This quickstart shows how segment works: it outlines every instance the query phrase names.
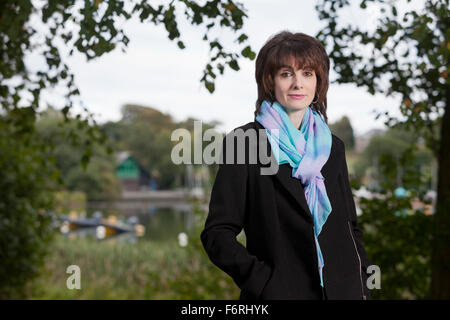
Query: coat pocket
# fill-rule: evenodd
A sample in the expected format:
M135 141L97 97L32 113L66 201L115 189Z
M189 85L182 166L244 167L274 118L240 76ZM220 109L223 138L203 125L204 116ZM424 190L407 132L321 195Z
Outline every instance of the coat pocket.
M276 290L274 293L274 285L276 284L274 279L276 270L274 269L273 268L271 275L267 281L260 294L258 297L258 300L270 300L275 298L273 297L277 294Z
M273 272L273 268L272 268L267 264L263 262L259 262L263 266L258 273L254 273L247 279L246 283L242 286L241 291L240 300L256 300L260 299L261 294L264 288L267 284L271 277Z

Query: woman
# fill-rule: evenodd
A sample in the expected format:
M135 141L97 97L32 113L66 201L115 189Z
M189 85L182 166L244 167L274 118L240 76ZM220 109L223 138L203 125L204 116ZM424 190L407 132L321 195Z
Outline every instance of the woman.
M256 78L258 94L254 121L235 129L225 137L222 152L225 163L221 163L212 190L208 216L201 237L204 248L213 263L233 278L241 290L240 299L264 300L271 299L369 299L369 291L366 285L366 270L370 263L361 242L362 232L358 227L355 206L349 183L344 144L340 139L331 133L327 125L326 107L326 95L328 88L329 59L323 46L315 39L303 33L292 33L284 31L274 36L261 48L256 61ZM239 129L250 140L252 130L259 136L256 144L246 141L244 148L245 162L229 162L227 156L228 142L237 140L231 135ZM265 147L261 143L266 137L268 152L278 165L278 170L273 174L262 174L262 161L251 163L249 154ZM246 248L236 238L243 228L246 236ZM239 148L233 145L235 153L239 154Z

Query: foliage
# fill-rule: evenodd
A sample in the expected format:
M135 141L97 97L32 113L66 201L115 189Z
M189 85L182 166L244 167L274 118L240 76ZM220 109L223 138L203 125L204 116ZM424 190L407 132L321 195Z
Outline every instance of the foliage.
M408 189L412 188L418 191L425 192L431 188L431 171L433 168L433 155L429 150L420 146L420 138L417 133L399 129L391 128L383 133L372 137L368 145L360 155L354 166L355 178L361 183L366 184L375 189L379 188L384 189L391 187L397 187L401 185Z
M55 159L49 155L49 149L38 135L31 128L23 123L21 127L14 126L10 123L33 115L26 109L21 109L11 113L6 117L0 117L0 188L1 192L0 209L0 298L23 298L28 294L26 284L38 275L44 262L44 258L48 250L48 245L53 236L52 219L47 213L53 206L52 193L58 186L56 182L59 176L55 166ZM29 113L17 116L17 112ZM29 119L29 123L35 120Z
M173 145L179 141L170 142L173 130L180 128L185 128L193 135L195 119L190 118L177 124L170 116L150 107L135 105L124 105L122 109L123 118L117 122L109 122L99 127L106 137L104 147L113 151L128 151L146 169L156 178L159 188L164 189L169 189L183 186L183 179L185 175L185 167L181 165L175 165L170 158ZM70 119L69 123L63 125L63 116L59 111L49 107L45 112L41 114L36 124L37 130L45 140L47 144L52 146L52 153L56 160L57 166L61 173L63 185L70 191L80 190L86 194L89 200L114 200L120 195L120 184L115 173L116 158L106 153L103 148L93 148L92 157L86 169L79 166L82 156L81 148L68 145L67 138L70 133L71 128L76 128L79 123L77 119ZM214 124L202 122L202 130L210 129ZM80 134L81 146L88 140L85 135ZM204 147L208 142L203 141ZM193 154L193 142L191 153Z
M342 25L338 19L341 10L348 9L351 3L347 0L321 0L316 6L320 20L326 24L315 36L329 49L329 55L339 76L334 82L341 83L352 83L365 88L372 94L378 93L398 98L401 117L390 116L389 111L378 112L376 119L383 115L387 118L385 124L391 127L400 127L420 132L425 138L426 145L432 152L438 164L437 200L432 231L433 238L431 266L432 266L431 296L436 299L450 299L450 279L448 272L450 265L450 176L450 114L447 110L450 66L448 62L450 47L448 39L450 32L450 10L449 0L425 0L422 9L400 8L399 2L379 0L360 0L359 5L362 10L361 17L368 19L374 16L380 17L365 30L352 24Z
M174 165L170 158L172 145L170 141L171 132L175 130L176 124L169 115L164 114L155 109L132 105L125 105L122 109L123 117L120 122L121 128L123 128L122 138L123 144L131 154L134 157L157 179L159 187L163 189L167 189L180 186L176 186L177 177L181 177L183 172L182 166Z
M377 189L370 190L375 193L373 198L359 198L359 206L363 213L357 220L364 231L363 242L371 262L381 268L381 290L371 290L371 296L375 299L430 299L430 291L431 269L430 265L431 253L432 216L425 215L423 210L413 210L411 202L417 199L428 203L424 196L428 189L422 187L423 183L421 175L417 170L409 170L416 161L414 147L402 149L398 158L400 165L396 166L391 154L380 154L379 169L380 182ZM405 187L409 192L405 198L398 198L394 195L394 191L399 184ZM405 168L400 178L398 174L401 167Z
M43 2L6 0L0 3L0 80L0 106L6 113L24 106L35 115L42 104L41 97L43 92L56 86L67 89L64 94L65 105L62 110L66 123L72 107L76 103L80 93L76 85L74 76L64 60L66 55L71 56L75 51L82 54L89 60L97 58L121 45L123 52L130 41L121 28L124 21L137 17L141 22L164 26L170 40L177 41L178 48L185 49L177 21L182 15L192 25L204 28L203 40L209 43L210 58L205 67L201 81L209 92L215 92L215 79L218 73L223 74L227 67L239 71L238 59L245 58L252 60L257 56L247 44L248 36L241 32L236 37L237 48L228 50L215 35L222 30L229 30L235 33L242 29L246 15L244 7L241 3L230 0L211 0L201 4L191 0L179 0L161 4L151 4L145 0L123 1L119 0L99 1L52 0ZM78 145L80 139L79 134L85 134L90 142L83 144L81 163L86 166L92 154L92 144L96 142L104 143L106 138L85 106L81 103L88 116L84 119L77 115L78 124L76 129L72 129L68 137L71 145ZM42 57L46 67L40 69L26 68L25 59L32 54ZM71 48L69 52L65 52L65 48Z
M392 126L399 124L424 133L428 146L436 155L439 148L439 133L434 129L436 124L434 119L442 117L445 107L446 87L449 83L448 75L449 71L447 62L450 49L447 41L450 15L449 14L449 0L426 1L424 11L409 10L400 18L397 3L378 0L360 0L361 16L380 15L374 30L363 30L351 24L343 26L338 22L339 12L349 5L348 0L322 0L316 6L320 20L327 24L317 34L318 39L332 48L329 55L339 76L334 82L341 83L351 83L366 87L370 94L380 93L386 96L395 95L401 97L400 110L405 119L401 120L394 117L388 117L386 124ZM389 112L383 113L388 116Z
M431 270L430 266L431 250L431 222L432 217L411 209L411 196L399 199L393 196L393 189L388 192L381 193L382 199L360 199L360 207L363 212L358 218L358 222L364 231L363 242L371 263L380 267L381 275L381 289L371 289L371 299L430 299L430 290ZM406 208L411 214L403 216L395 213L403 212Z
M329 125L331 131L343 141L347 150L352 150L354 149L355 141L353 130L349 119L347 116L343 116L340 120L336 122Z
M84 192L76 191L71 192L69 191L57 191L54 196L54 206L53 208L55 212L68 212L72 210L76 212L86 212L86 195Z
M191 25L207 25L203 40L208 41L212 55L203 72L202 82L209 92L214 92L214 81L217 72L223 73L226 67L239 71L238 59L242 57L254 60L255 54L246 43L247 37L243 32L235 38L239 48L237 52L226 50L216 37L209 39L211 28L226 29L236 32L241 29L246 16L243 6L230 0L213 0L200 5L196 1L180 0L158 5L143 0L127 1L114 0L106 1L97 0L77 1L73 0L23 1L4 0L0 2L0 95L0 114L6 117L8 121L1 120L0 156L1 172L0 224L1 264L0 278L1 294L7 296L20 295L28 279L36 275L45 253L45 244L50 238L51 233L44 213L51 208L53 185L65 179L75 188L81 186L90 193L89 186L95 186L89 197L97 197L100 193L100 185L95 183L112 185L111 190L106 191L110 196L114 191L114 178L109 174L93 177L98 169L105 167L105 162L98 161L85 176L81 171L61 176L56 173L56 160L61 170L70 170L80 161L84 169L93 155L96 143L105 144L106 136L82 102L80 104L88 114L83 120L80 114L71 118L71 110L80 94L73 74L64 60L66 55L71 55L77 51L90 60L112 51L119 45L126 47L129 40L120 28L122 22L136 16L142 21L165 26L170 40L176 40L179 49L185 48L176 20L182 12ZM35 134L35 123L40 107L45 107L42 102L43 92L57 86L65 89L63 114L66 131L65 146L59 141L60 149L56 151L58 159L53 159L54 143L52 133L46 137ZM25 61L32 54L42 59L45 67L37 69L27 67ZM76 147L80 148L79 158L69 157Z
M115 160L110 157L107 159L103 159L98 156L94 156L90 161L86 169L81 168L78 166L73 167L69 172L65 178L68 190L81 190L86 194L89 201L98 200L112 201L117 199L120 197L121 189L120 183L115 173Z
M71 191L83 191L87 196L88 200L101 200L99 199L112 200L117 199L121 190L119 181L115 176L115 160L114 156L105 151L103 146L99 148L94 148L95 145L89 140L89 137L82 132L77 135L80 140L79 146L74 146L67 143L68 138L73 130L82 125L79 119L68 118L69 121L65 124L63 114L58 110L49 107L45 112L41 113L36 123L37 132L51 148L51 154L55 157L57 167L60 171L63 186ZM83 146L87 145L92 149L91 157L88 164L84 167L79 165L83 160ZM111 146L106 146L113 150Z
M194 123L195 119L191 118L181 122L174 121L170 115L167 115L153 108L136 105L124 105L122 108L122 119L117 122L110 122L104 125L102 129L111 139L111 147L115 147L116 150L126 150L143 165L143 167L150 171L157 180L160 188L165 189L175 188L183 186L183 179L186 173L186 169L184 165L175 165L171 159L171 153L173 146L180 141L171 141L171 135L174 130L183 128L190 132L190 136L194 138ZM202 122L202 130L204 131L214 127L215 123ZM194 140L191 138L191 155L193 155L194 145ZM202 140L203 149L209 142Z
M164 26L170 40L175 41L180 49L185 48L177 20L183 15L192 26L205 26L203 40L209 43L211 56L210 61L206 64L201 81L210 92L214 92L214 80L218 72L222 74L227 66L234 70L239 70L238 59L241 57L253 60L256 55L246 43L248 36L242 32L235 40L241 48L235 52L226 50L216 37L210 34L214 27L236 32L242 29L246 14L242 4L228 0L212 0L200 5L198 1L184 0L173 1L157 5L144 0L122 1L118 0L98 1L53 0L40 2L5 0L0 4L0 51L2 58L0 62L0 71L2 78L0 85L0 104L7 109L19 107L22 97L28 94L32 96L31 106L35 111L39 106L41 91L59 84L65 84L67 89L65 96L67 103L63 113L68 113L80 91L75 86L74 76L63 59L66 52L62 52L58 43L64 43L66 48L73 48L67 53L71 56L75 50L81 53L90 61L121 46L123 51L130 41L121 28L123 22L137 16L141 22ZM33 71L25 66L25 57L31 53L38 54L44 58L48 69ZM17 83L5 81L19 76ZM32 18L36 19L35 23L30 22Z

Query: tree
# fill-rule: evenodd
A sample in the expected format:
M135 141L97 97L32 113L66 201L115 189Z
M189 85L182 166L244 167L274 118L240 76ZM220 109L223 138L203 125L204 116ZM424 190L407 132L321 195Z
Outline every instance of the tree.
M343 116L340 120L330 125L330 130L336 135L343 140L344 143L346 147L346 150L353 150L355 143L354 135L352 126L351 125L349 118L347 116Z
M368 15L368 9L379 10L382 14L374 31L363 30L351 24L342 26L338 23L339 11L351 4L346 0L322 0L316 6L320 20L326 24L315 36L329 49L329 57L334 63L334 68L339 75L335 82L340 83L354 83L358 86L366 87L370 94L380 93L401 98L399 107L404 119L400 119L390 116L389 112L378 113L377 118L384 114L387 126L411 128L423 134L427 144L437 160L438 170L437 203L433 221L431 297L435 299L450 299L450 221L450 138L450 116L447 104L449 92L449 66L448 61L450 46L448 39L450 32L449 0L426 0L422 11L406 10L405 14L399 15L398 2L388 2L381 0L361 0L359 3L364 15Z
M194 123L195 119L191 118L181 122L175 122L170 115L165 114L153 108L136 105L123 105L122 110L123 118L117 123L115 129L110 123L106 129L111 135L116 138L123 151L128 151L149 171L158 176L158 185L163 189L167 189L180 187L179 183L185 175L185 166L175 165L171 159L171 150L179 141L171 141L171 136L174 129L183 128L190 132L192 139L194 139ZM209 123L201 122L203 132L213 127L215 123ZM191 155L194 155L194 140L191 140ZM209 142L202 140L203 150Z
M43 150L51 149L54 142L50 139L44 142L36 131L36 120L40 107L46 107L41 98L43 92L57 86L65 88L63 113L65 123L70 122L72 106L78 102L80 92L77 88L74 76L64 60L65 56L61 48L70 48L69 55L78 52L84 55L88 61L97 58L119 46L124 50L129 40L120 27L121 23L137 15L141 21L165 26L170 40L176 41L180 50L185 47L176 21L183 15L191 25L204 26L203 40L209 43L211 57L205 67L201 81L209 92L214 92L214 80L218 73L223 74L226 67L239 71L238 58L255 59L255 54L247 44L247 34L239 32L236 36L237 50L226 50L217 37L217 30L225 29L235 33L242 29L246 15L242 4L228 0L210 0L201 4L192 0L174 0L165 4L154 5L144 0L125 1L121 0L91 0L79 1L71 0L25 1L1 0L0 5L0 99L1 143L5 145L0 154L1 173L2 193L0 200L0 237L2 266L9 267L9 273L16 275L10 279L22 279L11 283L20 287L35 275L45 252L45 248L49 233L46 222L35 212L51 210L52 180L55 184L60 177L55 174L45 174L51 171ZM76 115L77 126L69 131L67 144L82 148L81 164L85 169L96 145L103 146L106 140L106 133L100 129L87 108L83 108L89 115L82 119L80 114ZM46 63L43 69L34 70L26 67L25 60L31 54L39 56ZM33 244L20 250L15 245L25 238ZM10 214L24 223L8 223ZM0 280L0 292L5 292L6 284ZM29 192L13 193L28 188ZM9 274L1 272L7 269L0 269L0 276Z
M84 191L89 201L96 200L115 200L120 194L120 185L118 180L115 176L115 170L116 160L113 155L109 154L102 148L97 148L92 151L92 156L86 168L82 168L80 164L82 156L83 146L76 147L66 144L67 136L77 128L80 123L79 119L71 119L68 123L64 124L64 118L61 112L51 107L40 113L36 125L36 134L43 138L44 143L50 141L48 144L52 148L51 153L52 157L56 159L56 166L60 173L62 184L65 188L71 191ZM79 136L84 140L89 140L80 133ZM105 141L105 145L111 149L115 146L110 146Z
M135 16L143 23L165 26L169 40L176 41L179 49L185 49L177 21L183 15L191 25L204 27L202 40L208 42L211 56L204 69L200 81L211 94L215 91L215 79L218 73L223 74L227 67L236 71L240 69L238 62L240 58L254 59L256 55L247 43L248 37L245 33L239 32L242 28L246 17L245 9L241 3L230 0L210 0L202 4L192 0L174 0L166 4L154 5L145 0L88 0L84 1L66 0L51 0L41 3L37 2L5 0L0 3L0 91L0 111L6 112L23 107L29 108L29 112L35 115L42 104L41 97L42 92L58 85L65 88L65 106L62 111L66 119L80 93L76 85L74 76L64 61L64 56L58 43L64 43L66 48L71 48L68 53L69 57L76 51L84 55L88 61L102 56L120 46L125 52L129 39L120 27L121 23ZM87 107L83 108L89 115L84 119L77 115L80 125L69 137L72 144L80 143L78 133L85 132L89 140L84 141L84 154L82 158L82 164L85 168L92 154L92 148L96 143L103 144L106 138L104 132L100 130ZM228 51L216 36L221 28L238 34L235 39L238 49ZM26 67L25 58L31 54L38 54L46 63L46 68L39 70L32 70ZM31 23L31 18L37 18L40 26ZM16 125L21 126L20 118Z
M24 297L27 293L27 282L38 275L44 261L44 256L48 253L49 243L54 233L52 216L46 213L54 206L51 192L58 188L59 173L56 169L55 159L50 155L50 148L43 143L40 137L35 135L24 126L19 130L10 125L10 123L24 118L24 114L16 116L17 112L27 112L31 122L33 121L29 112L25 109L10 113L8 117L0 116L0 221L0 299L15 299Z
M64 61L58 42L63 43L70 49L69 55L76 51L84 55L88 61L97 58L119 46L125 51L129 39L119 26L123 20L128 20L135 16L139 17L141 22L165 26L170 40L175 41L180 49L185 48L177 22L182 13L191 25L204 26L203 40L209 42L211 57L205 67L201 81L209 92L214 92L214 81L217 73L223 74L226 67L239 71L238 59L243 57L253 60L256 55L246 43L248 36L241 32L235 39L239 46L237 52L226 50L217 37L210 34L214 27L218 29L228 29L236 33L243 27L244 20L247 16L242 4L228 0L210 0L202 5L192 0L173 0L166 4L154 5L144 0L135 0L131 1L113 0L106 1L98 0L77 1L73 0L48 0L40 8L36 2L5 0L0 3L0 51L2 58L0 62L0 100L1 106L7 110L18 107L24 102L21 96L29 94L32 98L30 105L34 111L39 107L41 91L59 84L66 84L67 90L66 95L67 105L63 110L65 115L73 105L74 99L79 93L74 81L74 76ZM24 58L31 53L38 54L45 58L48 69L35 71L26 68ZM30 23L31 17L38 18L42 26L39 30L37 26ZM14 77L18 82L10 82Z
M408 190L412 189L425 193L430 188L431 184L430 176L422 174L425 172L431 172L433 168L433 156L430 150L420 146L418 132L401 130L397 128L390 128L382 134L376 135L371 138L368 145L360 155L355 165L356 178L361 181L366 174L367 169L371 169L373 173L373 181L379 186L388 185L395 189L396 187L403 186Z

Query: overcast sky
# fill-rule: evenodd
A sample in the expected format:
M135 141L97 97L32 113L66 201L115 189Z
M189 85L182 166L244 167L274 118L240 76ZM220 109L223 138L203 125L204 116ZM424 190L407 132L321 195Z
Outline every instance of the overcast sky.
M73 72L84 103L100 123L119 120L121 116L120 107L125 104L138 104L152 107L169 114L177 121L191 117L206 121L216 120L222 122L218 129L225 133L252 120L257 92L254 76L255 61L239 60L241 71L228 69L216 78L216 91L211 95L199 81L204 67L208 60L208 44L201 40L204 30L187 24L180 14L179 25L186 49L180 50L175 43L167 39L167 33L163 27L150 24L143 24L136 20L126 22L123 27L130 40L126 53L117 50L88 63L82 55L76 54L69 59L68 63ZM282 30L288 30L313 35L318 32L323 25L318 18L314 6L314 1L262 0L243 1L249 18L245 20L243 31L249 36L249 43L256 53L270 36ZM365 89L350 85L331 84L328 93L328 114L329 122L336 121L345 115L349 117L356 134L362 134L374 128L383 128L383 120L375 120L374 108L378 111L386 110L397 111L398 100L380 95L372 96ZM375 26L376 10L362 11L355 8L346 11L342 21L356 23L364 27ZM228 30L224 30L216 34L227 45L241 33L234 34ZM57 106L60 100L57 89L44 97L49 102ZM336 74L331 70L330 79L336 78ZM30 65L36 62L31 58Z

